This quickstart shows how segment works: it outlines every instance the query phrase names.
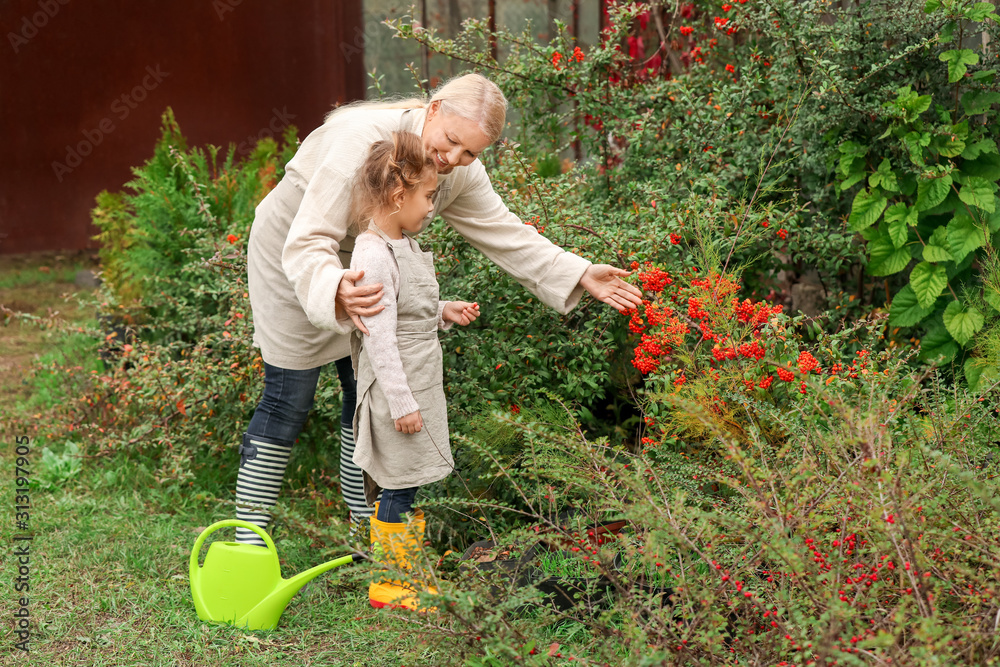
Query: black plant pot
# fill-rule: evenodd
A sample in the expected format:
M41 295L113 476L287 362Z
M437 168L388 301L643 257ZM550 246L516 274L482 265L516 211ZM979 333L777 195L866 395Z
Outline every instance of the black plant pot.
M673 588L657 584L649 583L644 579L636 579L631 582L631 587L634 591L653 596L658 596L662 607L671 604L670 597L674 592Z
M534 571L532 562L541 551L540 543L535 543L523 549L521 555L515 558L503 558L502 549L500 555L489 560L484 560L483 556L496 549L496 543L492 540L481 540L470 545L460 559L458 570L464 575L477 572L489 576L494 576L499 580L498 584L490 587L490 594L495 597L506 591L531 585Z
M582 603L584 608L592 612L604 606L612 600L613 586L610 581L603 577L595 578L566 578L546 577L536 582L535 587L544 594L551 604L556 608L563 611L568 611Z

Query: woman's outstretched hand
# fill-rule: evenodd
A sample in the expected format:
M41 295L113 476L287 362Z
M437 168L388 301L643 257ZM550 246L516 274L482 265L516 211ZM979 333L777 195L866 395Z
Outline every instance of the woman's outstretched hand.
M364 270L360 271L346 271L341 278L335 298L336 315L340 320L345 314L349 316L360 331L367 335L370 333L361 321L361 316L372 316L383 310L384 306L378 303L383 295L381 282L358 287L354 284L364 276Z
M478 303L472 303L457 301L451 301L446 304L442 312L442 319L447 322L452 322L460 325L465 326L476 320L480 315Z
M411 434L419 432L423 428L422 418L419 410L418 410L395 420L394 422L396 431Z
M641 304L642 296L641 291L636 287L623 281L620 277L630 275L630 272L605 264L594 264L589 267L580 280L579 284L597 299L611 306L620 312L626 310L637 308Z

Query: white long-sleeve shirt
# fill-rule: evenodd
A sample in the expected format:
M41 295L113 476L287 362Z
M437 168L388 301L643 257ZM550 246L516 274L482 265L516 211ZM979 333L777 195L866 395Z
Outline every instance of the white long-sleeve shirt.
M339 111L306 138L286 168L286 176L257 208L248 246L248 281L255 328L254 343L260 347L265 362L282 368L299 370L317 367L350 354L349 331L354 327L349 319L337 320L334 299L355 241L349 234L352 180L372 144L398 130L422 133L426 109L373 109L360 106ZM494 190L482 163L478 159L468 166L454 168L450 174L439 175L434 214L426 219L425 226L438 214L469 242L550 307L565 315L576 306L584 291L578 284L591 262L556 246L512 214Z

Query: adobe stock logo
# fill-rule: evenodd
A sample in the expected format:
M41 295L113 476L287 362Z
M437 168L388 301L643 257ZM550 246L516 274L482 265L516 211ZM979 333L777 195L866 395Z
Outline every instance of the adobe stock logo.
M340 49L346 63L350 64L354 56L362 53L366 43L370 40L373 41L380 36L380 26L383 25L381 21L375 20L370 20L365 25L363 31L360 26L354 26L354 37L353 44L347 41L341 42Z
M25 15L17 32L8 32L8 39L16 55L22 46L26 44L39 33L60 10L62 5L68 4L70 0L40 0L37 5L39 10L30 15Z
M240 157L244 157L252 152L258 142L266 138L272 138L279 137L297 116L288 112L287 107L283 107L280 111L276 108L272 108L272 116L267 126L263 127L257 132L248 136L236 146L236 155Z
M243 0L213 0L212 5L213 8L216 12L217 16L220 21L224 21L227 14L234 11L236 7L242 4Z
M75 144L65 146L66 154L63 162L52 161L52 170L60 184L66 176L83 163L84 158L90 155L103 141L109 135L115 131L116 127L114 120L125 121L131 113L170 74L161 70L159 65L146 67L146 75L138 85L114 99L110 106L111 115L105 117L98 122L96 128L82 131L83 139Z

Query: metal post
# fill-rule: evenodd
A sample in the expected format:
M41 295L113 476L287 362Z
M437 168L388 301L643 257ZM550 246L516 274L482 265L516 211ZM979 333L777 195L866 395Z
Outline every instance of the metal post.
M488 28L491 34L489 39L490 43L490 53L494 62L498 61L498 49L497 42L493 34L496 32L496 0L488 0Z
M423 44L421 51L421 62L422 76L429 88L429 50L426 44ZM427 11L427 0L421 0L421 26L426 30L428 26Z

